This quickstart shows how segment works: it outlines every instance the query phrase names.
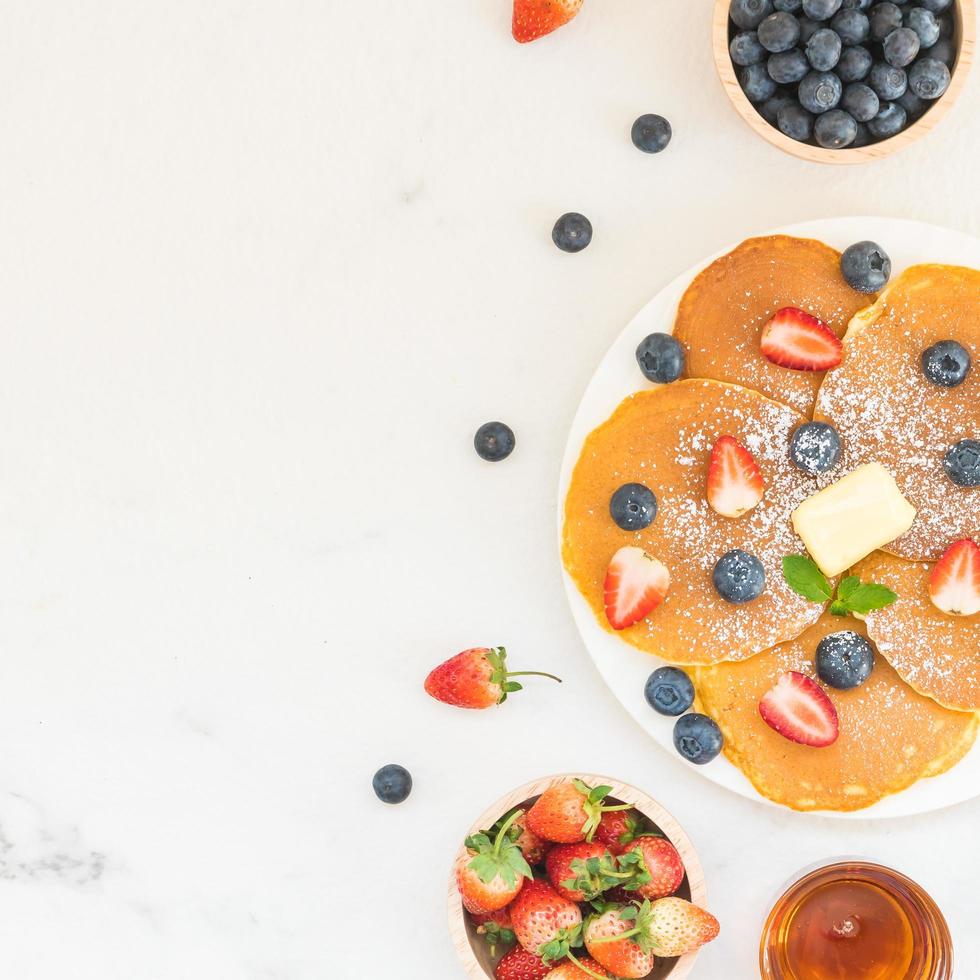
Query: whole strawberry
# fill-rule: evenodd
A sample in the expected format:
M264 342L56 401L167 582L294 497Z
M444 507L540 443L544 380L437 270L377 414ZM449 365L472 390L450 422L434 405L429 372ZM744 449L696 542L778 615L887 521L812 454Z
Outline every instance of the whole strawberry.
M485 833L475 834L465 841L466 851L457 861L456 872L457 886L465 904L478 913L494 912L507 906L521 890L525 879L532 879L532 872L520 850L510 837L510 827L517 815L518 811L500 827L493 840Z
M630 809L629 805L603 806L602 802L611 791L609 786L590 787L579 779L568 782L556 783L545 790L527 813L527 826L539 837L558 843L574 843L584 840L592 840L604 813Z
M622 854L637 836L639 832L639 822L635 811L631 809L617 810L606 810L602 815L594 836L594 840L602 844L615 856Z
M475 709L487 708L504 702L509 694L522 689L521 684L508 678L519 676L544 676L560 682L560 678L550 674L534 671L509 672L506 668L506 652L504 647L492 648L474 648L463 651L433 669L426 678L424 686L427 693L435 699L454 706Z
M495 912L471 914L471 918L476 928L476 932L484 938L491 956L496 957L498 947L512 946L516 940L513 930L508 906Z
M582 919L578 905L559 895L545 880L531 880L523 887L511 906L511 918L516 938L523 948L548 961L560 960L567 955L571 946L579 941Z
M592 980L596 977L607 978L612 976L596 961L587 957L573 958L570 953L570 958L564 961L544 976L544 980Z
M502 957L497 965L494 975L497 980L543 980L551 971L551 965L526 950L522 946L517 946Z
M654 968L655 958L650 941L635 924L639 911L635 905L613 906L587 920L583 934L586 948L592 957L615 975L629 980L646 977Z
M646 929L657 955L664 957L680 956L692 951L716 938L720 930L718 920L707 911L692 903L678 897L664 897L651 904L646 924Z
M596 842L583 842L557 845L549 851L546 861L546 869L548 880L558 893L573 902L580 903L595 899L607 889L618 883L620 876L613 859L604 846Z
M680 887L685 875L684 865L676 848L665 838L652 835L640 835L619 859L620 870L633 869L637 876L625 886L635 891L640 897L652 900L671 895Z

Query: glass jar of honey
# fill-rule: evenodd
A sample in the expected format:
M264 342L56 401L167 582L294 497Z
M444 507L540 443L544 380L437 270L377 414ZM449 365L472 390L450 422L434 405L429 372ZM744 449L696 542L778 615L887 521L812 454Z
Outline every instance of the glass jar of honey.
M919 885L897 871L872 863L850 859L809 871L786 890L771 910L763 931L760 950L760 969L763 980L949 980L952 976L952 943L948 926L937 905Z

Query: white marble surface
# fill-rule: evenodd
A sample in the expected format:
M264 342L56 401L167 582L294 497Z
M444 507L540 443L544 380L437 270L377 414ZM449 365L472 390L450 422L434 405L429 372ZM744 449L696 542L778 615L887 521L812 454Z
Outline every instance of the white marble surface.
M697 980L752 980L759 923L772 890L800 865L843 852L871 854L926 883L950 917L962 964L977 963L975 803L917 819L848 825L775 811L718 790L647 740L601 685L574 632L559 578L553 531L558 463L575 404L598 359L632 313L675 274L721 244L762 228L826 214L896 214L980 232L975 173L980 143L980 84L932 137L897 158L858 170L823 169L784 157L751 134L727 105L709 62L709 0L588 0L577 23L524 49L509 40L507 0L432 5L238 1L47 0L6 6L0 38L0 271L0 555L0 974L19 980L287 980L460 977L444 928L444 876L459 833L488 801L529 777L570 768L605 771L645 787L677 814L699 846L724 934L701 959ZM561 672L563 687L541 683L496 712L457 713L425 698L420 683L430 665L466 645L505 642L515 661ZM469 448L473 429L492 416L516 427L520 449L503 466L482 465ZM676 131L668 153L649 159L628 144L628 124L644 110L667 114ZM548 241L553 217L572 208L591 215L597 234L587 253L563 256ZM395 759L412 768L417 790L402 808L384 808L370 793L373 769Z

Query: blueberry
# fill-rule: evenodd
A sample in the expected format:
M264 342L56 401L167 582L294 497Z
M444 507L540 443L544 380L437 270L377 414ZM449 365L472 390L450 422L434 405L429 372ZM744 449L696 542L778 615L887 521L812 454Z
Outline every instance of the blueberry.
M791 13L796 13L802 9L802 0L773 0L774 8L778 11L783 11Z
M831 687L842 690L847 690L860 686L868 679L874 666L874 655L870 642L858 633L849 629L829 634L822 638L817 646L815 659L817 674L824 683Z
M628 483L618 488L611 496L609 507L610 514L615 523L623 530L630 531L642 530L650 525L656 516L658 507L655 495L644 485L637 483Z
M891 272L891 263L889 257L879 245L870 241L862 241L848 247L841 256L840 264L843 277L853 289L866 293L874 293L880 291L888 280ZM877 136L872 128L872 134Z
M906 112L908 119L912 120L916 119L922 115L928 107L929 103L915 95L911 90L907 90L902 96L895 100Z
M771 78L779 84L793 84L799 82L809 70L809 63L801 50L794 49L789 51L771 55L768 60L767 69Z
M809 111L818 114L836 107L842 95L842 84L838 76L827 72L811 72L801 81L798 92L800 104Z
M922 370L928 380L936 385L947 388L956 387L964 381L971 367L971 356L964 346L953 340L942 340L928 347L921 355Z
M858 45L867 40L870 34L870 24L867 15L855 8L846 8L838 12L831 22L831 27L839 36L844 45Z
M746 31L735 34L729 46L731 61L738 66L746 66L764 61L768 56L766 49L759 43L757 33L753 31Z
M869 22L871 39L878 42L882 42L894 30L902 26L903 19L901 9L893 2L882 2L872 7L869 13Z
M690 713L680 717L674 725L673 739L676 750L687 760L697 765L707 764L717 756L722 748L724 740L720 729L716 722L708 716L698 713Z
M945 471L954 484L964 487L980 487L980 440L974 439L962 439L952 446L944 455L943 464Z
M782 108L787 105L797 104L795 99L788 95L782 94L777 94L764 102L757 107L760 114L771 125L776 126L778 123L778 111Z
M855 82L847 86L844 91L841 102L842 107L858 122L866 122L874 118L878 111L880 104L878 96L870 86L860 82Z
M862 11L867 10L872 4L872 0L844 0L842 7L842 9L856 9Z
M832 469L839 462L841 451L841 444L838 432L830 425L823 422L812 421L801 424L793 433L790 443L790 459L797 468L810 475L822 474Z
M940 24L934 13L922 7L910 7L904 14L904 22L906 29L912 30L918 37L923 48L929 47L937 42L940 36Z
M592 237L592 226L589 220L583 215L573 212L562 214L556 222L552 231L552 238L555 245L563 251L571 253L579 252L588 246Z
M663 715L674 716L681 715L690 708L693 703L695 693L694 686L687 674L681 669L671 666L664 666L654 671L647 680L644 693L647 701L654 710Z
M947 65L947 67L952 67L956 60L958 52L956 45L952 39L947 37L941 37L935 44L921 52L923 57L937 60Z
M492 421L484 424L478 429L474 437L474 446L478 455L485 460L493 462L501 461L509 456L515 448L516 441L514 433L511 428L502 422Z
M908 78L904 69L881 62L873 66L868 78L868 83L875 91L881 100L894 100L900 98L907 88L908 84Z
M799 16L798 20L801 30L799 43L805 45L816 31L820 29L822 25L818 22L804 16Z
M835 69L842 81L846 83L860 81L866 78L870 71L873 64L873 57L866 47L859 46L845 48Z
M754 64L740 69L738 75L741 86L746 96L750 102L757 103L762 102L774 95L776 91L776 83L769 77L765 64Z
M866 124L858 122L856 135L854 140L851 145L852 149L869 145L872 141L871 135Z
M673 382L681 375L685 364L685 353L681 344L671 335L657 332L646 336L636 348L635 356L639 366L647 380L662 384Z
M410 773L402 766L395 764L388 764L379 769L374 775L372 784L375 793L382 802L390 804L397 804L402 802L410 795L412 788L412 778Z
M907 114L904 108L896 102L884 102L875 118L867 124L872 135L879 139L886 139L896 135L905 128L907 121Z
M934 58L926 57L919 60L909 69L908 83L915 95L927 100L935 100L942 96L950 84L951 76L948 67L942 62Z
M903 68L912 63L918 54L921 44L919 37L916 32L906 27L893 30L886 38L883 44L883 54L886 61L894 67Z
M822 28L812 35L806 45L806 57L815 71L829 71L838 63L842 50L841 39L836 32L828 28Z
M631 138L634 145L641 151L652 154L661 152L669 144L672 134L671 124L663 117L655 114L644 114L637 118L633 124L631 131Z
M715 565L712 576L713 583L720 596L728 602L743 603L757 598L764 591L766 575L761 562L753 555L739 549L734 549L722 556Z
M802 5L805 15L815 20L821 21L830 19L842 7L842 0L803 0Z
M813 115L796 102L792 102L780 108L777 114L777 125L781 132L787 136L798 141L805 142L811 138L813 127Z
M840 109L834 109L818 116L814 124L814 136L818 144L822 147L830 149L842 149L850 146L857 134L856 120L848 113Z
M772 0L731 0L729 11L730 19L740 28L746 30L752 30L758 27L762 20L773 11Z
M785 12L776 12L763 19L758 28L758 40L770 53L778 53L787 51L793 48L799 39L800 29L798 21L792 14Z

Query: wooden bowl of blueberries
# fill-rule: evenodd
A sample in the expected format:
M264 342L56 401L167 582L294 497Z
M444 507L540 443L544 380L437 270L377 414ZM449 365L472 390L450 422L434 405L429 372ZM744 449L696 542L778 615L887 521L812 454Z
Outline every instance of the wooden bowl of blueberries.
M950 109L965 86L975 47L976 21L974 0L716 0L713 28L714 59L724 87L737 111L756 132L784 151L810 161L839 164L859 163L888 156L929 132Z

